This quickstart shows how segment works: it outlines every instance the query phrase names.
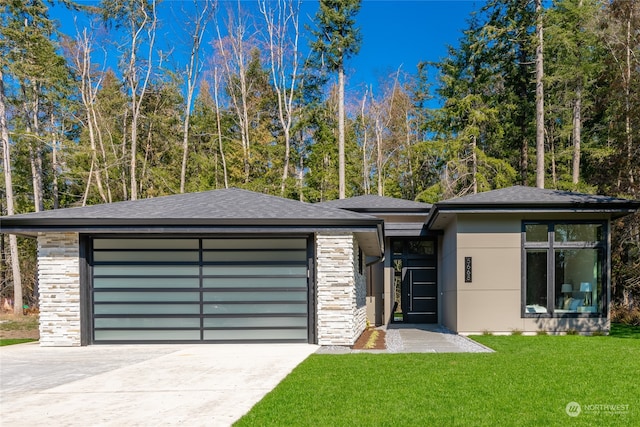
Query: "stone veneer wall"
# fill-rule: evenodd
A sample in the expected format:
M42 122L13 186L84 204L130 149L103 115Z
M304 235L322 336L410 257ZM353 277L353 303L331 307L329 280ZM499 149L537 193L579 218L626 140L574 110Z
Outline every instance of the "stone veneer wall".
M317 291L317 337L319 345L352 345L366 326L366 282L363 276L358 274L357 266L354 262L357 258L357 244L352 234L348 232L337 232L333 233L317 233L316 238L316 250L317 262L316 269Z
M81 346L80 288L79 239L77 233L41 233L38 237L38 270L40 309L40 346Z

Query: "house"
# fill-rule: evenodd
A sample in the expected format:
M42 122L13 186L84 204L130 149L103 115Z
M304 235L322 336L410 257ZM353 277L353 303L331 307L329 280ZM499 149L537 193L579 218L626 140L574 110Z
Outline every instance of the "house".
M609 328L611 221L640 209L640 201L523 187L512 187L431 204L368 195L314 205L238 189L228 189L3 217L0 231L38 238L41 346L72 346L105 343L151 342L309 342L324 345L352 345L368 323L380 325L394 321L441 324L458 333L537 331L561 332L573 329L586 333Z

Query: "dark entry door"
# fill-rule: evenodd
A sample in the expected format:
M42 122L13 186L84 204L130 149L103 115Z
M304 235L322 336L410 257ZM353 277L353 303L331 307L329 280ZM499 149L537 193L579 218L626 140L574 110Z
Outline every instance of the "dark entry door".
M408 323L438 323L437 302L437 266L436 239L424 238L419 240L399 239L394 241L394 263L398 268L396 274L401 276L400 284L401 290L401 299L402 321Z
M436 266L431 264L430 260L412 260L408 263L412 265L405 268L404 275L403 286L406 297L405 312L403 315L405 322L412 323L437 323L437 285ZM419 266L415 264L423 264Z

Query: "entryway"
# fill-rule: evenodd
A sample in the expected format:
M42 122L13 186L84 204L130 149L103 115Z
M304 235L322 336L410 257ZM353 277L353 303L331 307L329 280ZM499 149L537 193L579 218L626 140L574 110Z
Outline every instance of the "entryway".
M437 263L436 238L425 238L423 239L396 239L392 240L394 275L395 299L397 305L394 315L394 320L409 323L438 323L437 302Z

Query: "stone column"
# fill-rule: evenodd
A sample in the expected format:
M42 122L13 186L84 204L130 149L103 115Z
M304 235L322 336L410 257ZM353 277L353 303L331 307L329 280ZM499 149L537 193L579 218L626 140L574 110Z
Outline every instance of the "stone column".
M40 346L81 346L80 285L79 239L78 233L39 233L38 238L38 271L40 306Z
M317 287L317 326L318 345L340 345L349 346L353 344L363 330L366 324L366 307L365 303L366 283L363 276L358 273L358 267L355 263L357 256L357 244L351 232L335 232L333 233L318 233L316 237L317 269L316 273Z

